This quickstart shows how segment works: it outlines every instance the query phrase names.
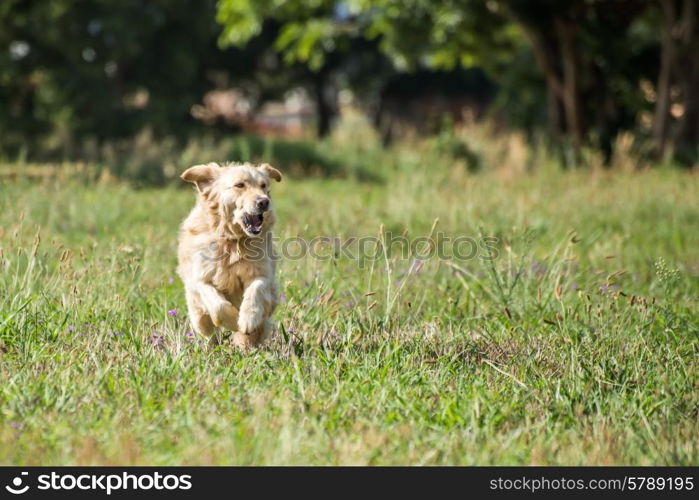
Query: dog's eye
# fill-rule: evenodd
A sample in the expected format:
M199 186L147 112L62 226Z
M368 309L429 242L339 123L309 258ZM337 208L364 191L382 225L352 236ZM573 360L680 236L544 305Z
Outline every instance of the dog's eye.
M267 186L266 183L262 183L261 186L262 189L266 189Z
M245 187L245 183L243 182L242 182L235 184L234 187L237 188L241 188Z

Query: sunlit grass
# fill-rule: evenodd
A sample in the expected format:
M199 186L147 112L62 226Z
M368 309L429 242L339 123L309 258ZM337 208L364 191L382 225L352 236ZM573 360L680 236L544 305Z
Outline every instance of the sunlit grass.
M174 273L177 227L194 200L190 189L134 189L118 182L81 183L76 180L7 181L0 187L0 463L15 464L364 464L697 464L698 399L697 372L699 265L699 179L693 174L663 169L634 173L541 171L506 175L496 170L471 175L463 167L442 165L417 153L405 153L390 165L374 167L383 182L363 182L351 179L287 178L274 191L281 237L408 235L409 239L432 234L498 237L498 258L451 262L430 259L417 267L412 259L380 258L359 264L346 257L321 261L310 258L281 261L279 277L284 299L275 316L277 334L270 346L246 356L225 344L213 351L188 333L181 284Z

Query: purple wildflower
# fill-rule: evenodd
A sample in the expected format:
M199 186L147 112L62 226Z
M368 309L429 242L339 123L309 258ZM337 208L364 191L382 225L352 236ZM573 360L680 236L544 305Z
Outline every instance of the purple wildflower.
M164 341L164 337L157 332L156 332L149 338L149 342L153 344L155 348L156 347L161 347Z
M168 280L168 284L173 284L174 282L174 280L171 276Z
M175 317L177 314L177 310L175 309L170 309L172 310L168 310L167 314L172 317Z
M73 332L75 331L75 327L73 325L69 325L68 328L68 332Z
M546 264L538 260L534 260L531 264L531 272L535 274L536 275L542 275L547 271L547 267Z
M419 274L424 264L423 260L414 259L408 271L408 274Z

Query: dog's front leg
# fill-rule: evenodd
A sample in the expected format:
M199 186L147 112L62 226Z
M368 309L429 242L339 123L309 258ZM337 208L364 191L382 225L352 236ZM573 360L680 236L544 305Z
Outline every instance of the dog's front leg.
M208 312L214 325L232 331L237 329L238 319L238 310L213 286L204 282L200 282L195 285L195 289Z
M273 310L276 303L274 294L274 290L269 280L265 278L256 278L251 281L244 290L243 298L240 307L238 322L239 329L235 339L236 344L247 347L256 345L262 340L264 340L265 334L268 327L267 321Z

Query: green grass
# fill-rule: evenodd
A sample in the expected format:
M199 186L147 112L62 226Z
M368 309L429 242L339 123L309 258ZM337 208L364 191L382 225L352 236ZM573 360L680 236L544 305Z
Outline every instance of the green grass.
M428 235L438 217L435 234L498 237L498 257L449 263L433 257L420 265L397 256L360 264L345 257L323 262L312 258L281 261L278 278L285 298L274 317L278 332L270 345L245 356L226 344L213 350L188 337L182 287L174 272L177 227L194 199L190 189L134 189L123 183L87 183L72 179L0 183L0 464L697 464L699 394L697 368L699 321L699 177L667 168L633 173L541 171L510 176L494 170L475 174L406 155L394 165L375 169L383 182L362 182L350 179L290 178L274 188L281 237L372 236L386 230L413 238Z

